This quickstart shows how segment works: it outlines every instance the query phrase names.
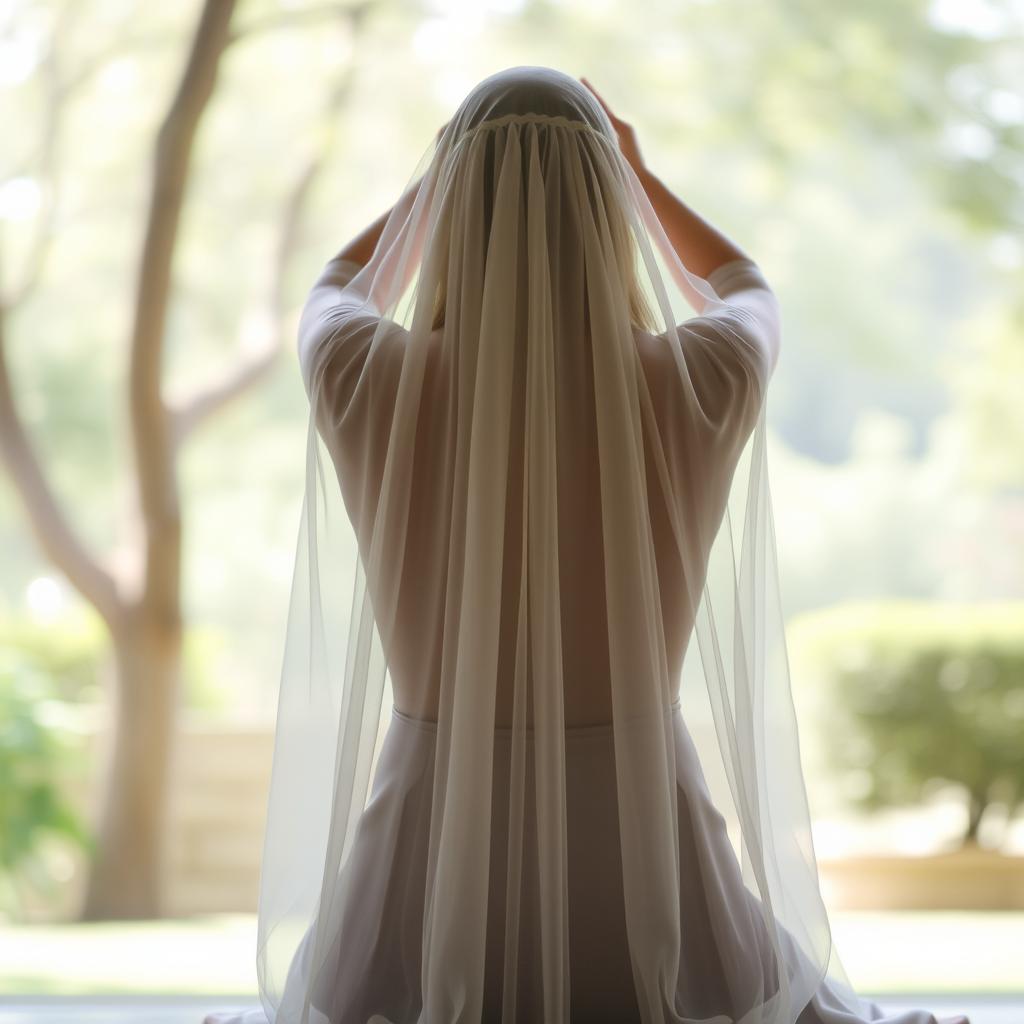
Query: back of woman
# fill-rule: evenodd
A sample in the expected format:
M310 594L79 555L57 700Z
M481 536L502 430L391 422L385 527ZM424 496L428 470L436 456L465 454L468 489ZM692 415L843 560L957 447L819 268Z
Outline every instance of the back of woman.
M289 619L261 886L258 959L261 996L267 1019L317 1024L579 1022L837 1024L882 1019L881 1009L855 995L834 952L816 871L788 675L767 472L764 400L781 344L778 303L757 263L673 196L642 164L634 135L586 85L547 67L500 71L474 88L436 139L402 200L326 266L303 308L298 349L310 403L305 500ZM696 738L679 683L689 674L713 726ZM704 776L706 767L724 768L726 786L716 807ZM924 1011L887 1020L918 1024L934 1021Z

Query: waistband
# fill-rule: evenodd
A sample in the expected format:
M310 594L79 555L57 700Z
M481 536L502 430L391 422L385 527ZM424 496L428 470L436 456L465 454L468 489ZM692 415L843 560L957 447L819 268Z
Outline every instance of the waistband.
M565 727L566 743L590 739L601 739L612 740L614 731L614 722L590 725ZM404 713L392 704L392 719L394 723L413 728L425 733L436 735L438 723L433 720L416 718ZM494 727L495 740L510 740L513 733L512 727ZM665 717L681 715L681 700L678 696L665 710ZM532 741L534 730L531 726L524 730L527 741Z

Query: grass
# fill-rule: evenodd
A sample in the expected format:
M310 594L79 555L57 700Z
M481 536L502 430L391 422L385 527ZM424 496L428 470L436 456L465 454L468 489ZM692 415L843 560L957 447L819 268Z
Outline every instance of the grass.
M939 994L1023 994L1024 986L1021 964L1024 953L1024 912L925 911L921 912L832 912L831 917L833 940L849 977L857 991L896 995L924 992Z
M28 994L65 995L73 994L247 994L256 999L257 985L255 965L256 915L217 915L165 920L53 925L0 926L0 995Z
M214 995L231 994L257 1001L255 962L256 916L239 914L153 921L50 925L0 926L0 995ZM966 912L860 913L832 913L833 939L855 989L877 995L928 992L939 994L1018 994L1024 988L1019 963L1024 946L1024 913L970 913Z

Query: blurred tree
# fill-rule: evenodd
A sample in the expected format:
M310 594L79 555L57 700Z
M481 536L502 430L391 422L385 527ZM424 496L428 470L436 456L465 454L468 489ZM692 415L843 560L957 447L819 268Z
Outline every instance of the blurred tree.
M347 123L359 141L344 154L352 192L342 205L330 194L310 224L309 238L334 246L338 217L358 220L378 189L389 192L388 169L416 125L500 65L541 62L591 76L641 127L651 164L766 263L787 308L787 353L769 411L790 445L820 461L844 461L866 407L888 406L912 421L920 438L948 396L934 356L948 341L950 315L977 298L963 267L980 262L944 214L951 209L982 237L1000 233L1010 272L1019 267L1022 174L1019 5L931 0L834 5L798 0L755 6L736 0L690 3L650 0L640 17L623 17L623 3L481 0L480 4L382 4L376 35L349 47L369 103ZM238 173L269 191L292 136L255 133L250 119L266 96L286 112L284 79L312 82L286 62L258 69L265 78L226 114L226 102L212 103L217 143L208 191L183 246L176 241L177 213L166 221L151 206L135 301L132 416L137 498L144 537L125 529L119 540L144 561L138 572L97 570L53 490L54 479L71 494L78 480L105 496L102 504L78 492L74 512L79 527L105 516L117 458L91 440L109 425L92 394L106 385L107 362L96 358L96 344L108 330L107 278L123 278L115 245L89 248L90 273L74 277L95 295L71 303L64 279L59 299L23 308L52 231L59 174L74 171L71 191L80 186L81 164L57 159L62 114L77 86L130 52L158 56L176 43L163 20L182 7L153 5L137 20L131 4L107 3L90 18L90 39L128 10L121 39L65 69L55 43L42 69L43 111L40 156L30 175L47 187L21 287L5 291L2 329L39 341L51 329L70 341L55 355L42 344L25 367L16 410L0 337L0 448L48 556L105 616L115 641L124 636L123 674L171 663L140 656L139 644L180 656L178 574L181 525L179 471L189 486L191 618L236 608L253 641L256 602L247 603L269 485L284 478L293 454L273 401L222 419L200 450L176 457L192 426L252 383L273 360L243 358L235 371L193 398L172 398L167 363L177 359L186 386L217 335L207 327L234 317L240 290L217 234L231 231L238 250L253 239L254 204ZM822 536L822 547L855 564L849 575L814 557L807 562L815 599L886 586L923 589L936 585L912 559L889 557L914 532L905 505L887 485L873 521L864 522L862 493L851 494L849 518L858 546ZM77 207L95 205L110 236L134 211L134 140L145 111L109 104L128 157L103 168L111 187ZM181 108L161 133L156 162L181 174L180 193L154 166L154 193L180 204L191 181L190 144L210 97L197 110ZM335 12L355 24L356 12L309 0L308 6L263 7L244 29L224 29L230 42L257 31ZM978 412L988 413L990 389L997 386L1013 413L1012 377L980 357L972 386ZM145 686L123 701L123 716L160 717ZM251 642L235 645L250 660L238 679L263 672ZM231 594L198 571L223 562ZM42 406L33 434L50 458L34 456L24 426ZM981 529L976 542L1003 555L1006 546L993 531ZM34 4L67 20L84 4ZM61 305L90 312L69 332ZM79 151L104 134L89 126L75 138ZM813 519L822 490L816 477L805 507ZM1016 449L1005 443L1005 466L992 466L992 477L1015 465ZM209 67L221 61L196 40L193 50ZM984 444L1007 436L989 416ZM280 324L281 267L270 314ZM164 344L167 306L177 346ZM233 497L211 515L209 496ZM140 776L131 786L155 787L160 781ZM1011 364L1012 329L1001 334ZM888 506L904 509L896 530ZM148 755L133 746L124 761ZM36 568L17 550L25 572Z
M334 5L269 15L232 28L235 0L204 0L174 95L155 139L149 199L135 281L130 283L132 308L128 369L130 421L137 506L138 572L106 567L83 543L54 491L24 425L6 355L7 336L16 311L37 285L52 237L60 165L57 146L62 117L77 85L101 67L108 54L70 73L62 67L61 43L75 8L66 4L57 11L44 68L47 100L38 177L46 183L47 201L38 219L35 241L19 284L0 288L0 453L42 550L101 617L112 639L116 669L116 710L102 816L81 917L87 919L154 917L161 913L161 852L166 816L168 773L179 698L183 637L181 570L183 512L177 473L182 447L200 424L266 375L287 342L284 281L308 193L322 165L329 132L320 133L319 146L300 167L283 208L267 319L275 326L270 343L239 361L225 377L171 403L163 392L162 379L169 310L174 296L172 269L197 132L214 97L220 64L228 47L242 38L311 14L341 19L351 32L370 7ZM339 79L326 101L325 118L330 125L347 96L351 68L343 61Z
M823 726L838 738L824 748L828 762L844 778L848 798L865 810L918 803L940 785L957 785L964 792L966 813L962 842L978 842L980 825L989 807L1002 805L1008 826L1024 800L1024 748L1019 740L1024 730L1024 604L987 605L899 601L840 605L803 615L793 633L799 633L803 653L825 686L820 705L830 718Z

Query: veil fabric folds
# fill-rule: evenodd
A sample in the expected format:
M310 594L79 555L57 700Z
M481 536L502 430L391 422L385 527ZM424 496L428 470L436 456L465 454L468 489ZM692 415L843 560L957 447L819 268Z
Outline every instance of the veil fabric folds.
M474 87L421 160L366 266L331 259L304 306L298 350L309 401L305 488L288 618L260 890L257 959L261 1000L268 1019L295 1024L637 1020L649 1024L792 1024L815 995L822 1020L878 1019L879 1010L854 996L833 950L818 881L788 673L766 455L765 392L779 353L780 311L755 262L737 259L701 279L677 257L601 106L576 80L548 68L507 68ZM582 948L608 949L619 926L636 1014L587 1018L579 1008L602 969ZM370 956L396 961L388 996L344 997L370 975ZM611 863L618 881L590 894L579 888L581 866ZM406 909L414 923L399 934L384 927Z

